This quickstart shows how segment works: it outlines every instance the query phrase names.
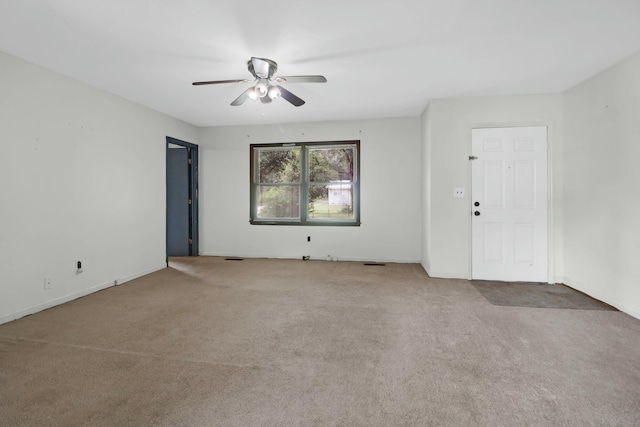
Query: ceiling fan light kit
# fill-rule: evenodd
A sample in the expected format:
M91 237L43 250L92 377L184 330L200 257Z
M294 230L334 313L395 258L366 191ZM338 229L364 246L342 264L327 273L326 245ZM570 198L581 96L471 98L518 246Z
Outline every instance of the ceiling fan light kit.
M268 95L272 100L277 98L280 97L281 93L277 86L271 86L268 91Z
M273 77L277 69L277 63L269 59L253 57L248 62L248 70L254 76L255 80L240 79L234 80L225 80L194 82L193 85L203 85L227 83L248 83L253 81L254 85L246 90L237 98L231 104L231 106L237 106L241 105L248 99L255 101L259 100L263 103L270 103L271 101L281 97L296 107L303 105L306 102L276 83L298 83L302 82L313 83L326 83L326 77L319 75L288 76L284 77Z

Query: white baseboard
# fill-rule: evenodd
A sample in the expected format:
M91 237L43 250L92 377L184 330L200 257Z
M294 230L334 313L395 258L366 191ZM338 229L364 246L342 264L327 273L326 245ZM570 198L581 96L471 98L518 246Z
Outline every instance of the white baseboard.
M461 275L453 273L447 272L434 271L430 271L425 268L425 270L427 273L429 277L433 278L454 279L465 280L469 280L469 278L467 277L462 277Z
M138 278L161 270L166 268L166 264L162 264L161 266L156 267L149 270L137 273L118 279L118 285L120 285L127 282Z
M253 258L264 259L301 259L301 255L279 255L277 256L261 254L222 254L205 252L200 254L202 256L225 257ZM414 260L410 260L387 258L370 258L348 257L343 257L337 256L338 261L367 262L392 263L402 263L419 264L420 260L416 259ZM310 260L319 261L326 261L326 257L311 255Z
M584 284L565 277L556 277L556 283L562 283L574 289L584 293L596 299L616 308L621 311L635 318L640 319L640 306L636 304L630 304L621 302L616 299L591 288Z
M52 300L11 313L0 317L0 324L6 323L56 306L91 294L115 285L119 285L154 272L164 269L167 267L163 264L162 266L121 278L117 279L82 290L71 294L56 298Z

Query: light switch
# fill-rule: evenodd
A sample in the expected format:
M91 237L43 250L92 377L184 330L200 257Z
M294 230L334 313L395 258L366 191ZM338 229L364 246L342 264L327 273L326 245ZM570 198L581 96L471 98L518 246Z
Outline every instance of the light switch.
M454 187L454 195L453 193L454 198L464 198L465 196L465 191L464 187Z

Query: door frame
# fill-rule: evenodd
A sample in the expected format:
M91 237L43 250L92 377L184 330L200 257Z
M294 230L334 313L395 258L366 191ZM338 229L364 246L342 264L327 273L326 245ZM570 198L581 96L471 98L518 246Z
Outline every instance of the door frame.
M188 156L191 160L188 171L189 193L189 197L192 202L189 208L189 235L192 241L189 250L189 256L199 256L199 211L198 188L198 145L167 136L166 139L165 160L165 206L166 210L165 215L165 255L168 267L167 238L169 224L168 217L168 198L166 194L168 190L168 152L171 144L185 147L188 151Z
M554 124L552 122L540 121L519 121L515 122L492 122L476 123L468 125L467 130L467 141L468 157L472 156L472 129L495 128L530 127L543 126L547 127L547 283L552 284L556 283L555 274L555 218L554 189L556 185L554 178L554 160L555 156L561 156L560 149L554 137L556 133ZM468 250L467 257L468 273L467 280L473 280L472 275L472 258L473 254L472 239L473 202L471 199L472 177L472 161L469 157L467 171L467 186L469 195L466 199L466 208L469 216L466 224L467 228Z

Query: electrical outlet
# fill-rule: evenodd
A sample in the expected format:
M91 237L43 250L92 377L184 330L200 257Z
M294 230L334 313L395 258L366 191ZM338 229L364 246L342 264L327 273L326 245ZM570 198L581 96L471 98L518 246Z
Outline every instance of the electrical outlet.
M44 280L44 290L48 290L52 288L52 283L50 278L45 277Z
M453 197L456 198L464 198L465 196L465 191L464 187L454 187L453 192Z

